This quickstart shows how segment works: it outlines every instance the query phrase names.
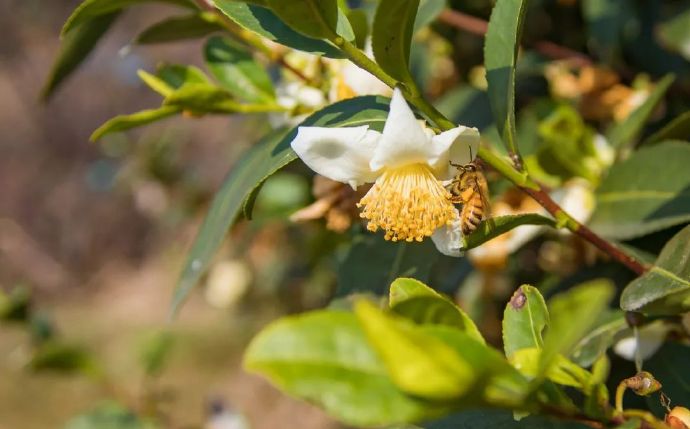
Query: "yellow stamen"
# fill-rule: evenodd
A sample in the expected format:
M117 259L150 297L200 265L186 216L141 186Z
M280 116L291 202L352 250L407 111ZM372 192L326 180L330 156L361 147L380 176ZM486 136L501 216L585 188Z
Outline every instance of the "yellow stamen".
M347 84L342 76L337 79L336 88L336 96L338 101L339 101L356 97L357 95L353 89Z
M455 210L450 200L450 194L434 176L429 166L422 164L414 164L395 169L388 169L379 177L374 185L358 204L358 207L364 207L360 216L369 220L367 227L369 231L376 231L380 228L385 231L385 239L394 241L403 240L410 242L414 240L421 241L424 237L431 236L436 229L450 223L454 217Z

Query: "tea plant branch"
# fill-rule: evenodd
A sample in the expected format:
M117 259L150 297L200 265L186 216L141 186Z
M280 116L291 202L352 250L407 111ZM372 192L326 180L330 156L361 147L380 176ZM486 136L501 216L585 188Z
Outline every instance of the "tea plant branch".
M614 259L639 275L643 274L647 269L643 264L633 257L599 236L590 229L575 219L559 206L537 183L530 179L526 172L517 171L511 163L484 147L480 147L478 156L493 168L533 198L555 218L559 227L567 229L589 242ZM348 57L352 62L370 73L392 88L399 86L408 101L423 113L442 130L449 130L456 125L442 114L421 95L417 89L401 83L386 73L381 67L358 48L340 37L336 37L333 41Z

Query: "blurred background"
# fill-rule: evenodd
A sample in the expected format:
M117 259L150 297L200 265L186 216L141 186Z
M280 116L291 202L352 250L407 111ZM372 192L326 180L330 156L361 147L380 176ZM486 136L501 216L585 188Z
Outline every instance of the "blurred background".
M176 119L146 128L142 133L121 134L98 145L88 142L92 131L110 117L154 105L159 99L136 77L136 69L153 69L161 61L200 64L200 41L126 50L134 34L171 9L156 5L145 5L123 18L74 77L46 104L40 104L39 93L58 48L60 28L79 0L0 0L0 285L0 306L12 302L16 319L29 318L30 331L21 323L0 323L0 429L61 427L72 417L91 410L105 399L118 399L127 406L157 406L169 420L171 427L202 427L210 404L220 402L243 412L255 428L295 427L324 428L333 426L318 410L279 394L259 378L242 373L240 361L244 345L265 322L305 303L281 282L290 253L273 261L287 239L284 228L271 226L270 215L260 227L262 236L238 254L227 248L214 267L204 290L192 297L173 324L166 324L172 290L209 196L217 188L236 157L258 135L251 123L211 116L192 120ZM287 205L309 198L307 179L288 177L299 191L288 197ZM255 272L260 272L261 288L246 297L249 286L255 283ZM254 235L254 231L236 230L238 237Z

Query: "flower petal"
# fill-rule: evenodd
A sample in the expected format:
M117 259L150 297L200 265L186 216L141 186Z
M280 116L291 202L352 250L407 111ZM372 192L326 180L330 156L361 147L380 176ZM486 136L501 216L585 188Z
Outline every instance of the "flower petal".
M390 105L390 111L383 130L382 137L377 146L371 161L371 170L377 170L385 166L394 168L409 164L420 163L426 163L432 148L429 143L429 139L422 126L417 120L404 98L400 90L396 88L393 93Z
M479 148L480 140L480 136L477 129L463 126L459 126L432 137L433 153L438 154L437 158L428 160L441 180L451 180L456 173L456 168L451 166L450 163L462 165L469 163L476 157Z
M325 177L344 183L350 184L353 188L367 182L373 182L377 176L376 172L371 170L369 165L372 154L380 137L380 133L369 130L367 125L358 127L338 128L314 127L299 127L297 135L291 144L292 148L308 167Z
M464 255L461 227L461 222L458 213L456 209L456 216L451 225L447 225L437 229L432 235L431 238L437 249L442 254L453 257L460 257Z

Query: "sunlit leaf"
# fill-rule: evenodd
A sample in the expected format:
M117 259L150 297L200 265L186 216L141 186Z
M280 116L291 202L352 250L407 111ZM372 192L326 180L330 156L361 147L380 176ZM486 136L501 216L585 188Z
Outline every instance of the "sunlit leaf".
M438 324L456 327L481 343L485 343L483 337L470 317L452 301L416 279L408 278L398 278L391 285L389 303L392 311L420 324Z
M350 42L355 39L354 33L347 18L338 7L337 0L294 0L290 1L280 0L266 0L266 4L272 9L274 13L293 29L309 37L320 39L333 40L337 34Z
M270 40L298 50L304 51L333 58L342 58L340 51L328 42L302 35L291 28L282 21L269 9L256 5L230 0L213 0L218 8L233 21L242 27Z
M522 23L526 8L524 0L498 0L492 12L485 41L484 54L489 98L498 131L506 147L513 153L517 152L515 117L515 70L522 29Z
M584 391L591 384L592 374L561 355L557 355L544 375L549 380L561 385L573 387ZM511 364L523 374L529 377L535 378L539 376L539 364L542 352L541 348L523 348L515 352L510 359Z
M145 110L131 114L117 116L107 121L92 133L90 140L95 142L104 136L111 133L123 131L158 121L180 113L182 109L176 106L163 106L159 108Z
M636 152L628 159L613 166L602 182L596 193L597 205L589 224L597 232L607 237L625 239L637 237L675 225L690 221L690 176L686 167L690 164L690 144L684 142L666 141L649 147L645 147Z
M352 313L336 311L319 311L282 319L271 324L255 337L245 353L245 367L265 376L287 393L316 403L332 415L344 422L359 426L374 426L415 421L437 415L446 408L405 394L394 385L383 362L370 346L360 325Z
M555 220L533 213L525 214L498 216L494 217L489 220L482 221L475 231L470 234L466 239L467 249L471 249L480 245L521 225L542 225L555 227Z
M449 400L460 396L471 388L475 380L476 375L472 367L451 348L439 340L424 333L420 328L406 320L384 313L369 302L362 300L355 305L355 313L366 335L368 341L381 358L394 384L407 393L424 398L438 400Z
M627 311L637 311L656 314L675 314L690 311L690 257L690 226L686 226L683 230L676 234L663 248L657 260L649 271L631 282L625 289L621 297L621 307Z
M543 334L549 322L549 314L544 299L537 289L528 285L522 285L516 290L505 308L503 316L502 329L503 342L505 354L509 358L518 350L530 348L541 348L543 344Z

